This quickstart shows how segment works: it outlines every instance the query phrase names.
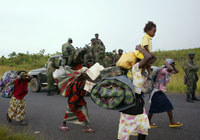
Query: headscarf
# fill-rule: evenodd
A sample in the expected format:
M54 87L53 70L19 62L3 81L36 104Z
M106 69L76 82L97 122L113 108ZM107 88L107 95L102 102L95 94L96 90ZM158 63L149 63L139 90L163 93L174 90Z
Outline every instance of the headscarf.
M166 59L166 62L171 65L172 64L176 62L172 59Z
M25 75L27 75L27 72L21 72L19 75L20 79L21 78Z

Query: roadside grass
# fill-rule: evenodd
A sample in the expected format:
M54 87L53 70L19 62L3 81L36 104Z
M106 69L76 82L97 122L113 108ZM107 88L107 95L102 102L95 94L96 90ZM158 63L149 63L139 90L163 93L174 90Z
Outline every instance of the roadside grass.
M17 132L13 131L13 129L8 126L4 125L0 125L0 140L44 140L41 138L39 138L35 136L29 132L24 132L26 131L22 132Z
M167 86L167 92L174 93L185 93L186 91L186 85L184 85L184 72L182 68L179 68L180 72L179 73L174 75L175 74L170 75L173 77L171 77L171 81ZM3 73L9 70L26 70L27 72L32 69L34 69L34 67L30 67L20 66L16 67L4 66L0 66L0 78L3 74ZM199 94L200 94L200 79L197 84L197 88L196 93ZM200 75L200 71L199 74L197 75Z

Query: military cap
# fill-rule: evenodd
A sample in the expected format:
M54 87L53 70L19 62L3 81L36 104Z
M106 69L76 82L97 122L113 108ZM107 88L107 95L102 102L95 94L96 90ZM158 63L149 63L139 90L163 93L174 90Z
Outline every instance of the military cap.
M107 55L112 55L114 53L110 52L107 52Z
M195 55L195 53L193 52L188 52L188 55Z

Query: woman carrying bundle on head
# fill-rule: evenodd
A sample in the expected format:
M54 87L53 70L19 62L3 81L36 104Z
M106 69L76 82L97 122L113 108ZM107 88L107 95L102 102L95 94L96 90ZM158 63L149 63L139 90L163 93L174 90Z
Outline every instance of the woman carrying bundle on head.
M89 123L88 110L86 104L86 100L85 102L84 97L86 92L84 89L85 82L87 77L85 71L86 73L87 68L83 67L82 66L81 56L80 52L76 51L74 57L74 59L71 66L72 66L72 73L68 74L64 80L65 82L60 82L59 85L60 90L62 95L66 97L67 97L67 110L64 117L63 124L58 128L62 131L69 131L69 126L68 128L67 123L71 123L81 125L83 126L83 132L94 133L95 131L89 127Z
M19 121L20 123L20 125L26 125L25 121L24 123L25 114L26 102L24 98L27 95L28 91L28 82L30 82L31 78L32 77L26 74L28 73L24 71L20 71L18 75L19 75L17 79L14 82L14 90L13 95L10 101L10 106L8 110L7 117L8 122L11 122L13 120Z

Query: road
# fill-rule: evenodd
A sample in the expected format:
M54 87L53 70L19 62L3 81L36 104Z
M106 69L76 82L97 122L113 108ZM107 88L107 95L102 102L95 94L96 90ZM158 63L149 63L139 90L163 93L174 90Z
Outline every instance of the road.
M58 129L58 127L62 122L66 108L66 99L58 95L50 96L46 96L46 91L44 90L39 93L32 93L30 90L29 93L26 97L27 107L26 112L26 116L25 121L29 124L26 126L19 126L19 124L15 122L9 123L6 120L6 113L9 106L9 99L4 98L0 97L0 124L5 124L10 126L14 129L32 132L36 135L45 139L46 140L117 140L118 127L119 121L119 112L115 111L102 109L96 105L91 101L90 97L86 97L86 99L89 111L90 123L91 127L97 131L92 134L82 132L82 127L77 125L69 124L70 131L66 132L63 132ZM167 113L163 113L154 115L153 120L159 127L149 130L149 134L146 140L200 140L200 101L193 103L187 103L185 100L185 95L179 94L167 94L173 105L175 109L173 111L175 120L183 122L184 126L180 128L168 128L169 122ZM146 110L149 110L149 105L146 100ZM131 137L130 140L135 140L138 138ZM145 101L148 97L146 94Z

